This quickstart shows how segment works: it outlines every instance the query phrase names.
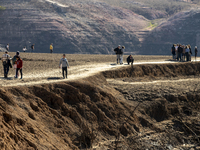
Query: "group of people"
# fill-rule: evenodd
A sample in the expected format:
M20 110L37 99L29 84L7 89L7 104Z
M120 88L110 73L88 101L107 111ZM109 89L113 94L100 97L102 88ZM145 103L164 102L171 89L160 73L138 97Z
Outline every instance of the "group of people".
M173 60L182 61L191 61L192 50L190 45L189 44L187 45L177 44L173 44L172 48L171 49ZM196 45L194 51L195 55L195 59L196 61L197 54L198 52L197 47Z
M9 42L5 47L5 48L8 53L9 49ZM33 52L35 45L36 44L32 44L31 47L31 52ZM24 46L22 50L24 52L28 51L27 50L26 46Z
M119 63L121 66L123 63L123 57L125 49L125 46L122 46L122 48L119 44L118 47L114 49L114 51L117 57L117 65ZM128 66L130 63L133 64L134 60L132 56L133 55L129 55L127 59Z
M117 65L119 62L121 66L123 63L123 56L125 48L125 46L122 46L122 48L119 44L118 47L114 49L115 54L116 52L117 58Z
M15 56L13 58L8 54L8 50L7 52L6 50L2 57L2 62L4 70L4 78L7 78L8 76L9 68L13 68L12 67L17 70L15 70L16 75L15 73L15 78L18 78L19 76L18 72L20 71L21 77L20 79L24 78L23 77L22 69L23 65L23 62L20 56L20 52L18 51L17 51ZM62 69L63 80L65 78L67 78L67 68L69 68L69 64L65 54L63 54L63 56L60 60L59 64L59 68L63 68Z
M18 71L20 71L21 75L21 80L23 76L22 75L22 70L23 62L19 55L19 51L17 51L15 56L12 58L11 57L8 53L8 51L4 51L6 52L3 54L1 61L2 59L2 62L4 70L4 78L7 78L8 76L9 68L12 68L12 65L15 70L16 68L15 74L16 72L15 78L18 78L19 74L18 76Z

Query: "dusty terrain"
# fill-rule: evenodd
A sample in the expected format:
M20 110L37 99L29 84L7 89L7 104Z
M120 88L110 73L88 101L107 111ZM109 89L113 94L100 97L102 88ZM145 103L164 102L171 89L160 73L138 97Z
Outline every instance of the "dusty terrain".
M167 149L172 150L181 149L185 150L192 149L196 150L200 148L200 99L199 90L200 92L199 79L200 65L199 61L187 62L182 63L169 61L172 56L134 56L135 62L133 66L115 64L115 55L67 55L70 65L68 79L63 80L58 68L59 59L63 54L40 54L22 53L20 54L24 61L24 80L13 80L14 75L12 70L8 80L1 78L0 81L1 86L0 91L0 149L5 150L20 149L37 149L41 150L50 149L60 150L77 149L113 150L154 149ZM10 53L11 57L15 54Z

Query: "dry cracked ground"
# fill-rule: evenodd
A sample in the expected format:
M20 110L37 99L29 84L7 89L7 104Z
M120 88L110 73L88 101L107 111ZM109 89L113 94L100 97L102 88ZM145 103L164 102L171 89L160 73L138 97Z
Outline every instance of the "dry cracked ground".
M114 55L67 55L70 65L68 79L61 79L61 74L58 68L58 64L62 54L46 54L22 53L20 54L24 61L24 66L23 70L24 76L24 80L13 80L14 70L10 69L10 74L7 80L0 78L0 101L0 149L5 150L37 150L44 150L48 149L55 150L85 149L104 150L138 150L142 149L161 150L196 150L200 149L200 91L199 80L200 65L199 61L185 62L172 62L170 56L134 56L135 61L133 66L115 64L116 58ZM14 52L9 54L13 56ZM2 70L0 76L2 76Z

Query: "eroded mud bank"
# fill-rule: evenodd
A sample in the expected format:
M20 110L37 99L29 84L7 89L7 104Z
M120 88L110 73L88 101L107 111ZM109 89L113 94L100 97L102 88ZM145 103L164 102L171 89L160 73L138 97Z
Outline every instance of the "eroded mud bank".
M93 76L77 81L55 83L31 86L5 87L0 89L0 116L1 120L0 127L1 149L76 149L92 147L94 149L144 149L148 148L155 149L169 149L180 148L184 149L199 148L200 124L200 89L198 77L200 68L200 63L183 63L178 64L140 65L103 72ZM159 84L127 84L125 83L146 81L150 82L155 80L159 81L162 78L171 82ZM188 78L192 79L195 74L195 81L184 81L179 84L173 82L173 80L184 78ZM124 84L120 84L116 81L124 82ZM112 77L112 82L108 81Z

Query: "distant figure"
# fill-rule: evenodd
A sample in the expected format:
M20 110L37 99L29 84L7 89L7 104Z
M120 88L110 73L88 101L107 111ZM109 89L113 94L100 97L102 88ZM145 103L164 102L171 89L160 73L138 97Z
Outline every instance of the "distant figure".
M17 58L19 55L20 54L19 51L17 51L15 56L14 56L12 60L13 66L13 67L15 70L16 73L17 65ZM16 75L15 78L17 77Z
M36 44L32 44L34 45L31 45L32 53L35 47L33 46Z
M181 46L181 44L179 44L178 49L178 56L177 60L180 61L182 61L182 54L183 50Z
M186 61L189 61L189 53L190 49L189 51L189 46L186 46L185 53L186 57Z
M26 52L27 48L26 50L26 45L23 49L23 52Z
M123 55L125 50L125 46L122 46L122 48L120 52L120 65L123 64Z
M53 43L51 43L50 48L50 53L53 53Z
M174 60L176 59L176 54L175 45L174 43L171 49L173 61Z
M191 47L192 46L188 45L189 49L189 61L191 61L191 57L192 53Z
M9 42L5 47L8 52L9 50Z
M22 74L23 76L22 72L23 62L21 58L19 57L21 56L17 56L16 59L17 59L16 63L17 65L15 78L18 78L18 72L20 69L21 77L20 79L22 79Z
M176 59L178 59L178 45L180 44L176 44L175 47L176 55Z
M115 52L117 56L117 65L119 61L120 64L120 53L121 49L119 48L122 46L118 45L118 47L114 49Z
M128 66L130 62L132 66L134 61L134 60L132 56L133 55L129 55L127 58L127 59Z
M186 56L185 53L185 49L186 49L185 45L182 45L183 52L182 53L182 61L185 61Z
M197 46L195 46L195 60L196 62L197 52L198 54Z
M67 55L63 54L63 58L60 59L59 67L60 69L62 65L62 71L63 79L65 79L64 70L66 74L66 79L67 77L67 66L69 69L69 64L66 58L66 56Z
M12 67L10 60L11 59L9 55L8 56L8 51L5 51L5 55L4 53L1 60L2 60L2 62L4 69L4 78L7 78L9 70L9 67L13 68Z

